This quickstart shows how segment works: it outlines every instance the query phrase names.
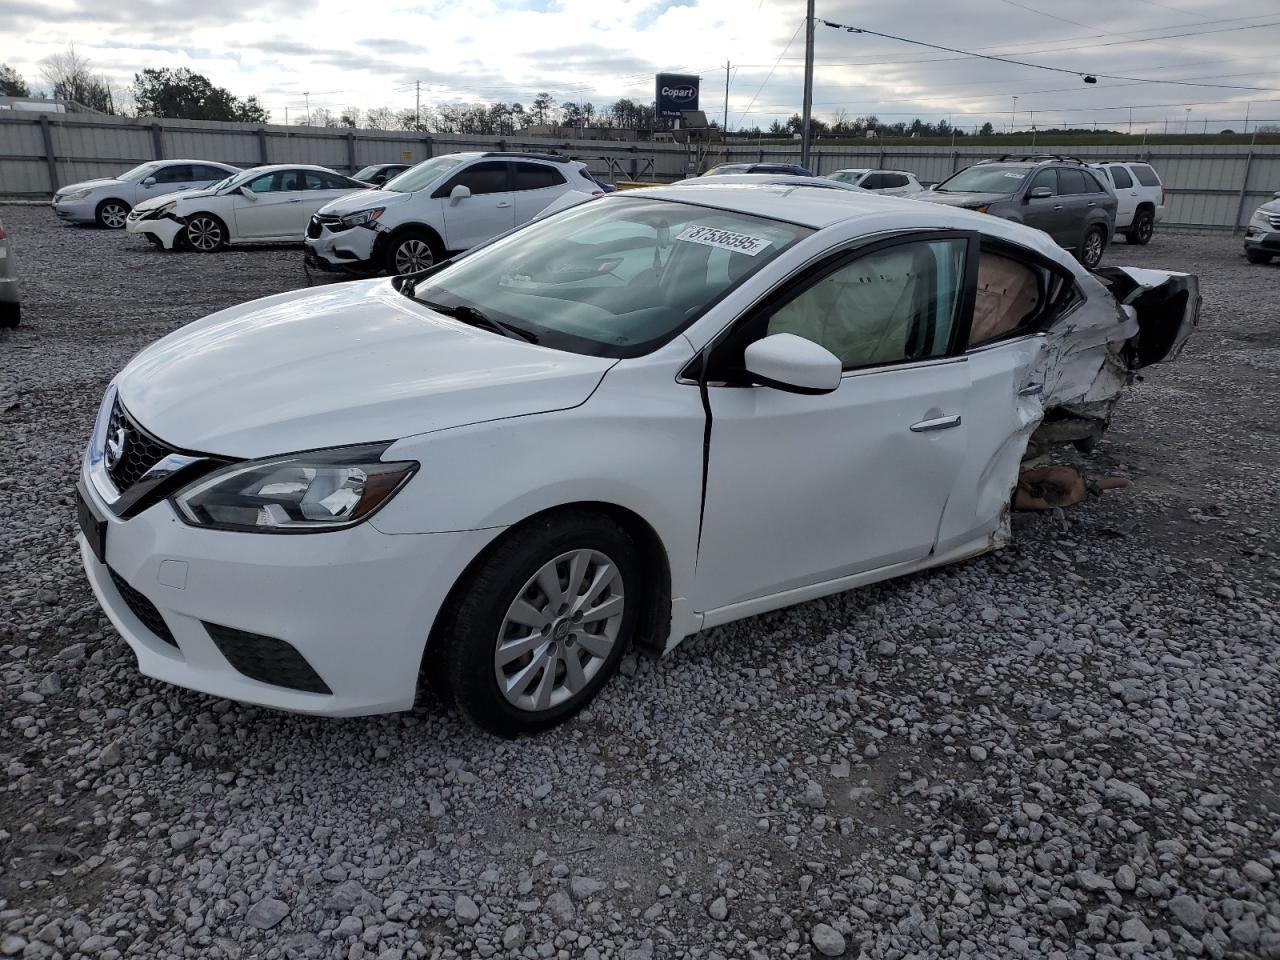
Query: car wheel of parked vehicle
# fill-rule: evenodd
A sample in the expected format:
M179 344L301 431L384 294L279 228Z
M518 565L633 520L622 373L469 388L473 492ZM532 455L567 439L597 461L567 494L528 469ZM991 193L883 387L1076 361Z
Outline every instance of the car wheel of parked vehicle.
M218 218L210 214L199 213L188 218L182 235L186 245L197 251L207 253L217 252L225 246L227 234L226 228Z
M1149 243L1153 235L1154 221L1154 215L1152 211L1144 209L1138 212L1132 225L1126 235L1127 241L1132 244L1145 245Z
M572 511L535 519L498 544L458 588L429 644L425 659L427 676L437 694L482 728L504 737L546 729L569 718L589 702L613 674L636 629L644 589L636 545L626 532L605 516L585 511Z
M0 328L7 328L11 329L19 326L21 314L20 304L14 303L0 303Z
M387 246L385 269L390 275L400 275L417 272L431 267L440 257L436 242L432 236L424 231L404 231L392 237Z
M1246 250L1245 254L1249 263L1254 264L1265 264L1271 262L1272 255L1260 251Z
M123 201L110 199L100 203L96 209L96 221L100 227L110 229L120 229L125 227L131 207Z
M1079 252L1079 260L1087 268L1092 269L1098 266L1102 258L1105 248L1105 231L1102 227L1096 226L1090 228L1086 233Z

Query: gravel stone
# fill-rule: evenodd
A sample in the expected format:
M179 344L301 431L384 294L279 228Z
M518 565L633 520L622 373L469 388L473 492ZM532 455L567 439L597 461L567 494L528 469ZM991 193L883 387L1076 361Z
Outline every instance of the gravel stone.
M812 928L810 935L810 941L818 952L827 957L838 957L843 955L847 948L846 941L843 935L826 923L820 923Z
M252 906L246 916L246 920L250 925L263 930L269 930L275 927L289 915L290 910L287 904L277 899L271 898L264 898Z

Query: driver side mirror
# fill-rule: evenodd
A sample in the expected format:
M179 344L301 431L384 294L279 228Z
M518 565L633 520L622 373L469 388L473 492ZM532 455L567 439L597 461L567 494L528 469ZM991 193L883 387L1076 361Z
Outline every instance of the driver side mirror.
M462 200L471 197L472 193L468 187L462 184L457 184L451 190L449 196L451 205L455 205Z
M144 178L142 182L142 186L147 187L152 186L156 184L157 180L155 176L149 176Z
M247 199L256 201L258 198L256 194L246 185L241 185L238 189L241 195Z
M1053 195L1053 191L1048 187L1040 186L1031 189L1027 196L1027 200L1048 198Z
M749 345L744 352L744 365L753 382L787 392L808 395L826 394L835 391L840 385L842 373L842 362L827 349L812 341L789 333L779 333L762 338Z

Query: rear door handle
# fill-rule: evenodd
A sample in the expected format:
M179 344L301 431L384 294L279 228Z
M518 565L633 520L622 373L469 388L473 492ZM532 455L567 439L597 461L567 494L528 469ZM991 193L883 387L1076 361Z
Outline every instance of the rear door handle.
M1092 207L1096 206L1096 202L1094 201L1089 201L1087 205L1088 207Z
M920 421L910 425L910 431L918 433L940 431L961 425L961 415L953 415Z

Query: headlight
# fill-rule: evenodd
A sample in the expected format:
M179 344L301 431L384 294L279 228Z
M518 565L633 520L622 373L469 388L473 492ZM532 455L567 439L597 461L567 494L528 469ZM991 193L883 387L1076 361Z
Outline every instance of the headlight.
M381 462L379 458L389 445L384 443L310 452L285 457L230 465L197 481L176 494L172 500L182 519L191 525L226 530L267 533L313 533L353 526L365 519L393 497L420 465L415 461Z
M340 226L344 229L349 229L360 226L372 227L373 223L378 220L385 210L384 207L363 210L340 218Z
M1253 215L1251 219L1261 223L1269 223L1269 219L1267 214L1263 210L1259 209Z
M82 190L71 193L63 194L60 198L60 200L67 201L75 201L82 200L88 197L90 191L86 190Z
M174 210L177 205L177 200L168 202L155 210L151 211L151 216L158 217L170 212Z

